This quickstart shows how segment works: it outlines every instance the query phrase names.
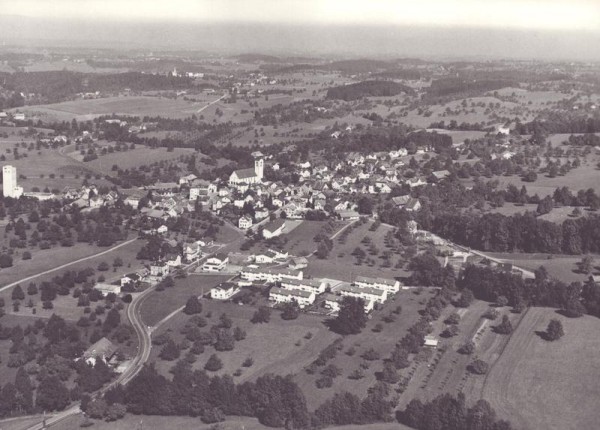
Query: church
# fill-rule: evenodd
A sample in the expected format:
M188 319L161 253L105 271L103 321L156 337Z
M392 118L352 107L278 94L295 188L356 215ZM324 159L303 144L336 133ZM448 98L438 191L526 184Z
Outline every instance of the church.
M261 183L262 181L264 170L264 155L260 152L256 151L251 154L254 159L254 168L250 168L237 170L233 172L230 176L229 181L229 185L233 186L240 185L249 185Z

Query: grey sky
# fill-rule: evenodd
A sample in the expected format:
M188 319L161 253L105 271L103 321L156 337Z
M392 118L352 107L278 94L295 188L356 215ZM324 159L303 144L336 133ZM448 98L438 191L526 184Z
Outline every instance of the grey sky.
M600 0L167 0L0 0L0 13L43 18L74 18L86 20L217 22L263 22L305 24L384 24L452 26L465 26L491 28L518 28L564 30L600 30Z

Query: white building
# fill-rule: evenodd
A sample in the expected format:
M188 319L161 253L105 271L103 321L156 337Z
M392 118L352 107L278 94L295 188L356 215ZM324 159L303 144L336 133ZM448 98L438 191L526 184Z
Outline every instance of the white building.
M168 275L170 270L168 265L166 263L162 262L157 262L150 265L150 276L156 278L161 278Z
M253 282L258 281L264 281L272 283L290 279L303 280L303 272L301 271L285 269L263 269L247 267L241 270L241 275L242 279Z
M238 223L238 227L243 230L249 229L253 224L252 218L251 218L248 216L243 216L239 219Z
M6 164L3 168L3 196L18 199L23 193L23 188L17 185L17 168Z
M366 302L373 301L382 304L387 300L387 291L385 290L375 288L365 287L361 288L356 286L349 285L340 287L337 291L343 296L348 296L362 299Z
M379 278L373 278L361 276L358 276L355 281L355 285L361 288L373 288L377 289L384 290L389 294L393 294L397 293L400 289L400 282L396 280L391 279Z
M210 291L210 295L212 299L219 300L228 300L237 293L240 289L234 283L225 282L213 287Z
M316 294L321 294L325 292L327 285L326 283L320 280L312 279L304 279L300 280L294 279L285 279L280 282L282 288L293 290L299 290L308 292L312 292Z
M277 304L284 303L288 303L293 301L297 302L299 307L303 308L315 302L315 293L299 290L290 290L282 288L272 287L269 293L269 300L274 302Z
M280 218L267 224L263 229L262 234L265 239L269 239L278 236L282 234L285 227L285 220Z
M202 267L202 271L213 272L217 272L221 271L225 268L229 261L229 259L227 255L223 253L219 253L209 257L204 263Z

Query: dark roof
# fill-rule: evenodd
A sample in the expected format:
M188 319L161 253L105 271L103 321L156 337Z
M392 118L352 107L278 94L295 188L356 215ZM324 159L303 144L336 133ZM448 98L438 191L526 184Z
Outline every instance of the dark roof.
M254 168L246 168L248 169L243 169L237 170L234 172L239 179L246 179L257 176Z
M95 357L93 358L103 357L108 360L113 354L117 351L118 347L114 345L111 341L104 337L95 343L88 348L83 354L84 358L88 358Z
M264 228L264 230L266 230L270 232L275 232L285 224L285 220L279 218L267 224Z

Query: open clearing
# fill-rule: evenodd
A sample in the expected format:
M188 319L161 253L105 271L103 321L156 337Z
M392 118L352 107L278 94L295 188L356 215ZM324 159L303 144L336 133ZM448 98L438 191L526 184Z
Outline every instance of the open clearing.
M511 338L504 352L487 377L482 396L492 404L499 416L509 418L518 429L575 429L588 430L597 429L600 412L597 407L600 394L600 359L597 353L600 347L600 339L597 334L600 329L600 319L587 315L577 319L570 319L559 316L554 310L545 308L531 308ZM535 331L544 331L551 318L559 318L564 326L565 336L558 341L548 342L536 335Z

